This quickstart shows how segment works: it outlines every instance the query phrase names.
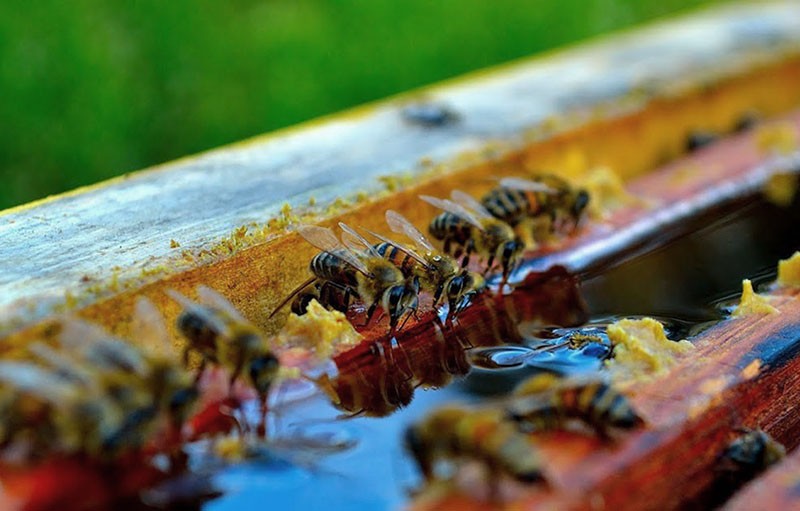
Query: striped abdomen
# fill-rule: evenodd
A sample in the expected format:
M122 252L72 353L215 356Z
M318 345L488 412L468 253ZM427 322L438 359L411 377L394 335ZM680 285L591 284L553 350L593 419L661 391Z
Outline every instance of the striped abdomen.
M606 382L598 382L579 387L562 389L557 396L561 401L563 408L568 415L582 419L590 425L604 428L608 426L620 428L630 428L641 422L625 396L614 389Z
M312 258L310 265L310 271L317 277L322 280L329 281L348 287L356 288L358 284L356 277L356 270L344 260L333 253L327 252L321 252Z
M418 263L409 255L390 243L386 242L382 242L374 246L375 251L402 271L404 276L407 277L414 275L415 268Z
M520 481L531 482L542 479L541 466L541 460L538 455L525 436L517 431L512 426L493 414L473 413L463 418L454 425L450 442L453 457L470 457L483 461L489 466L499 467L510 476Z
M641 420L631 406L626 397L604 382L596 382L578 386L560 388L546 396L520 396L508 406L508 414L511 419L525 425L527 430L540 431L562 428L565 419L579 419L603 435L610 428L628 429L640 424Z
M504 221L510 225L515 226L524 219L538 212L533 212L533 206L527 195L524 191L503 187L498 187L488 192L481 200L481 203L494 217Z
M458 216L448 212L444 212L435 217L431 222L429 226L429 232L435 238L441 241L455 243L462 246L467 244L471 237L472 233L472 227L470 223Z
M348 287L341 287L329 281L319 281L300 292L293 301L291 307L292 312L297 315L302 315L306 313L308 306L312 300L317 300L321 305L327 309L342 312L347 312L351 303L357 298L357 293L355 289Z

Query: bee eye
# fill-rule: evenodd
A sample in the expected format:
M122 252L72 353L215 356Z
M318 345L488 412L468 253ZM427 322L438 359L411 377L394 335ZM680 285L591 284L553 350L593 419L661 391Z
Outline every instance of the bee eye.
M575 216L579 216L589 203L590 197L586 190L580 190L577 195L573 208L573 212Z

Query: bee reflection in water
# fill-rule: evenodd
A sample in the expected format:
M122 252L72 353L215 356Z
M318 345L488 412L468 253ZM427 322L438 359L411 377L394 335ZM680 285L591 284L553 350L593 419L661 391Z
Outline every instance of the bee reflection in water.
M323 374L314 380L337 408L352 415L385 416L411 403L416 387L440 388L449 384L453 379L467 375L473 367L468 354L472 348L523 343L518 324L534 322L549 325L575 326L584 323L587 317L584 303L580 295L576 279L560 267L546 273L533 276L520 286L518 292L505 295L479 294L456 321L443 323L435 320L420 322L394 336L384 336L334 357L335 372Z

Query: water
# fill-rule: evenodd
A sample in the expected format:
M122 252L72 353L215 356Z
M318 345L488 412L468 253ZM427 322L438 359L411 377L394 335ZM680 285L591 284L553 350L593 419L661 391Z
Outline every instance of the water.
M544 306L531 295L531 306L520 313L519 303L504 312L498 308L496 316L485 320L492 326L451 336L439 333L433 351L426 352L409 340L406 351L387 345L363 354L356 365L340 361L339 374L329 377L335 395L351 408L365 405L376 417L345 418L320 393L294 400L275 411L273 431L275 445L263 449L259 457L236 465L203 465L207 448L195 445L196 472L201 475L197 487L216 498L189 508L220 511L267 506L279 509L396 509L408 501L409 491L421 482L412 461L405 454L400 441L404 429L436 406L450 402L475 403L503 395L525 377L544 371L573 374L599 370L610 353L604 327L622 317L652 316L663 322L671 340L692 337L727 316L741 289L741 279L747 277L762 285L773 279L776 262L800 247L800 237L796 229L799 207L787 211L757 202L624 264L588 276L577 288L561 275L540 284L546 296L557 296ZM581 336L588 340L573 350L569 345ZM589 315L577 305L585 302ZM371 395L357 400L360 391ZM161 505L175 505L162 498ZM443 387L433 391L422 387Z

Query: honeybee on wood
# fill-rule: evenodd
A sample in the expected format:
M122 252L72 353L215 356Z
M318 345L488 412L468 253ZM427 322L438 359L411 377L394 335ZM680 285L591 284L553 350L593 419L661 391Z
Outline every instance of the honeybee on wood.
M602 379L562 378L547 374L534 376L524 381L515 389L513 397L505 408L509 419L519 424L521 428L527 431L545 431L564 428L570 420L577 420L589 427L600 437L605 439L610 438L610 432L615 429L631 429L643 424L643 420L637 414L626 397Z
M19 361L0 361L0 382L6 395L11 397L12 406L8 418L13 428L6 432L6 444L20 439L31 441L38 449L50 452L72 453L81 452L94 456L105 456L114 454L125 448L140 447L145 435L140 434L142 424L150 421L154 415L153 409L143 400L135 410L125 409L111 399L92 381L84 383L65 378L35 363Z
M466 266L472 253L476 253L480 256L486 258L487 272L491 270L496 260L499 263L504 283L519 261L524 245L509 224L496 218L481 204L466 193L456 190L451 193L451 200L438 198L425 195L420 196L423 200L444 211L433 219L429 226L429 232L434 238L443 242L443 251L458 258L464 255L462 265Z
M735 474L743 481L749 480L763 470L785 457L786 453L784 446L777 442L761 429L754 430L743 430L741 435L728 445L722 456L722 469Z
M535 239L535 234L542 230L553 232L559 223L565 223L573 229L577 227L590 199L589 193L584 189L573 187L566 180L551 174L542 174L529 179L507 177L500 180L499 186L490 191L482 197L481 204L496 218L503 220L513 227L517 227Z
M315 280L298 292L292 301L291 308L291 312L299 316L305 314L312 300L315 300L329 310L335 310L343 313L347 312L351 304L355 302L358 298L356 291L352 288L346 287L342 287L330 281L325 281Z
M277 356L273 354L259 329L244 318L228 300L208 287L200 285L196 290L201 303L194 302L172 289L167 293L184 308L177 320L177 327L188 342L184 352L184 363L188 363L189 354L196 351L201 357L201 364L197 374L198 379L207 363L219 364L230 372L230 388L244 371L250 383L258 395L261 403L261 419L258 431L265 432L267 405L270 390L278 376L280 365Z
M485 281L480 274L464 269L450 256L435 249L429 240L407 219L402 214L389 209L385 214L386 221L392 231L398 234L402 234L409 238L420 252L375 233L371 233L382 241L374 249L380 254L401 269L408 279L413 276L419 277L420 287L433 294L433 306L435 307L443 296L447 299L449 307L448 312L448 319L452 317L468 302L469 298L485 288Z
M336 298L337 304L320 302L324 307L335 308L349 301L351 297L356 296L367 306L367 323L371 320L379 305L390 318L390 330L394 333L401 317L407 313L414 313L418 307L419 279L415 277L408 279L399 268L376 252L370 243L346 224L339 223L345 234L342 241L329 229L323 227L308 225L299 226L298 231L305 240L322 251L310 261L310 271L313 276L289 295L273 314L289 301L298 296L307 303L310 299L308 294L301 294L311 285L320 285L319 294L311 297L324 300L327 296ZM328 295L321 293L325 284L332 286L328 291Z
M416 462L425 479L429 483L437 479L435 468L440 460L456 461L467 459L478 461L485 466L491 495L497 496L500 475L505 475L524 483L544 481L540 456L524 435L498 413L488 410L473 410L457 406L445 406L433 411L419 422L409 427L405 433L405 446Z
M65 354L51 349L44 345L34 345L30 348L40 358L61 372L92 374L102 383L112 397L124 405L126 401L125 394L137 393L144 394L159 413L165 414L177 429L188 418L198 397L196 383L180 360L172 345L163 317L153 303L141 296L136 302L132 319L132 342L116 338L100 328L74 318L62 318L59 340L66 350Z

